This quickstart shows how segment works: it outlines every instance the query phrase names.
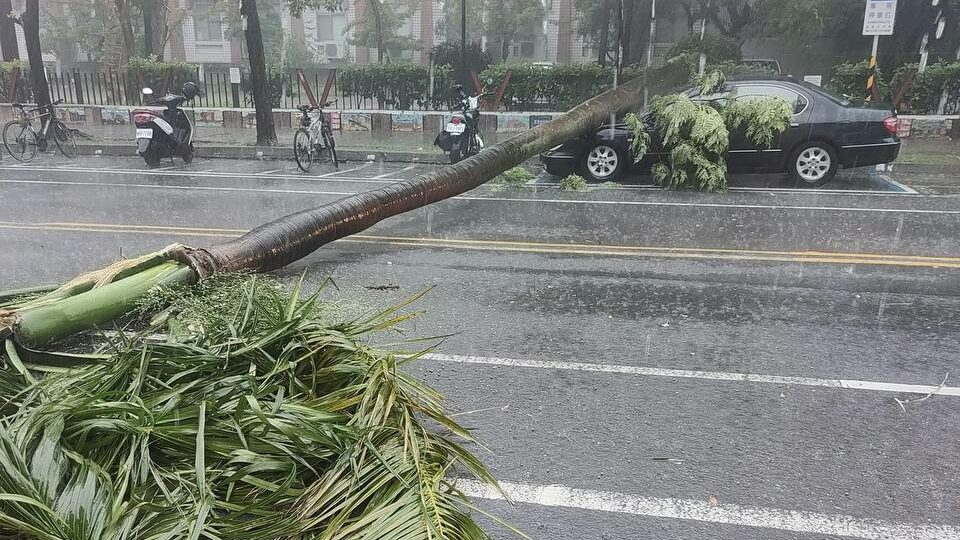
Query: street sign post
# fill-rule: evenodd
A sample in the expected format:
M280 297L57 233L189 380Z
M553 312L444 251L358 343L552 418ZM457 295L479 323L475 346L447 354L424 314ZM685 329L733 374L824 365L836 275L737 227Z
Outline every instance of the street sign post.
M862 34L866 36L873 36L872 50L869 62L869 73L867 81L867 100L879 100L879 88L876 78L876 71L879 36L884 35L892 35L894 31L896 15L897 0L867 0L866 2Z
M894 31L897 5L897 0L867 0L862 33L865 36L893 35Z

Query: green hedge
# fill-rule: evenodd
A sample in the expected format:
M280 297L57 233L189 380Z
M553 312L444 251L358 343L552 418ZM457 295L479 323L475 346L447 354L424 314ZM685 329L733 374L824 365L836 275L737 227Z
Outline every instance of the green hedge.
M421 108L450 109L453 102L451 88L455 85L452 68L448 66L434 66L433 99L430 98L430 67L423 64L391 64L352 66L340 68L337 75L339 89L342 94L376 101L379 107L402 110Z
M499 89L508 71L512 74L509 84L505 90L501 105L508 110L539 110L564 111L612 87L613 81L613 68L594 64L581 64L554 66L547 67L524 63L510 65L500 64L483 71L480 75L482 81L492 92ZM622 77L623 81L640 76L641 70L634 68L626 68Z
M906 64L897 69L891 79L890 87L892 92L897 92L901 87L908 73L915 73L913 80L899 107L900 112L914 114L933 114L937 112L941 97L944 90L955 100L960 96L960 62L946 62L940 61L927 66L923 73L917 73L918 64Z
M863 100L866 96L866 83L869 71L868 62L865 60L857 63L844 63L834 66L831 72L830 80L826 83L825 88L835 94L848 96L854 100ZM891 97L889 85L882 70L878 69L878 79L882 101L890 101Z
M183 83L190 81L197 82L197 69L195 65L184 62L166 62L158 61L154 58L141 58L133 57L123 69L128 78L129 84L141 85L152 88L157 95L165 92L178 93Z

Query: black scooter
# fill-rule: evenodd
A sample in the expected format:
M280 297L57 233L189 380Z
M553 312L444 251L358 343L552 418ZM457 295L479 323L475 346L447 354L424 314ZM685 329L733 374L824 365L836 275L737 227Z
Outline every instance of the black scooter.
M163 105L167 108L161 112L146 110L134 111L133 117L136 128L137 152L145 161L149 168L155 168L160 165L161 159L179 156L187 163L192 162L194 151L192 140L194 126L180 106L196 97L200 90L194 82L185 82L182 88L182 95L168 94L152 102L153 105ZM153 93L150 88L143 88L142 93L150 97Z
M452 111L461 113L454 115L434 141L434 145L449 153L450 162L455 163L480 152L485 146L479 130L480 104L482 98L493 94L493 92L483 92L476 96L468 96L464 91L462 85L456 85L454 89L460 99L459 108Z

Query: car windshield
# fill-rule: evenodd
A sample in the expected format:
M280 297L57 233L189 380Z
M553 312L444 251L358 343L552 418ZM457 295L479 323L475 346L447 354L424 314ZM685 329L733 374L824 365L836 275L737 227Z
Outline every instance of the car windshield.
M0 0L0 540L960 540L960 0Z

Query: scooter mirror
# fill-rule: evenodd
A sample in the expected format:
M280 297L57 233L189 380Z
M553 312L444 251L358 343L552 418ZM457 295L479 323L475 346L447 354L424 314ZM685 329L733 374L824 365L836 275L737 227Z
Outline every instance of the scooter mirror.
M151 88L147 87L146 87L142 89L142 94L146 96L148 96L153 95L153 91Z

